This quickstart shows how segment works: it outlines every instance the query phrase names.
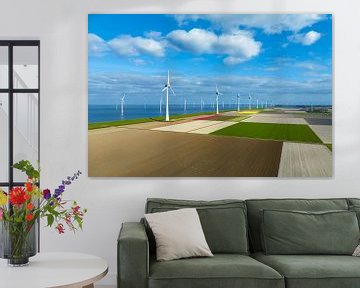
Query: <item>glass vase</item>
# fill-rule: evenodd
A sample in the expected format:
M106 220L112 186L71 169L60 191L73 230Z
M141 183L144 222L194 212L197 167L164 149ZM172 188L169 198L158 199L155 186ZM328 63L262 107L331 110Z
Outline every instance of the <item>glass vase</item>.
M0 257L8 260L8 266L23 266L28 265L29 261L29 257L36 255L37 249L37 223L36 223L30 227L28 222L14 222L0 221L1 228L0 231L1 235L0 250Z

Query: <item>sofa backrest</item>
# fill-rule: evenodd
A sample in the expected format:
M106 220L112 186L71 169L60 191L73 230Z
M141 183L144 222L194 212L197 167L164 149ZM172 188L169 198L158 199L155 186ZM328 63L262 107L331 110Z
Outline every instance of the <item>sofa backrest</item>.
M358 198L349 198L347 199L349 207L356 206L356 207L360 207L360 199Z
M249 229L250 243L250 247L252 252L257 252L262 251L261 238L261 231L260 227L261 223L261 216L260 211L266 209L292 210L303 211L320 211L343 210L348 210L348 203L347 199L256 199L252 200L246 200L246 204L247 208Z
M151 198L147 200L145 212L148 213L153 213L162 212L184 208L196 208L198 212L206 240L210 248L213 253L225 253L248 254L249 250L247 227L247 217L245 201L241 200L225 200L205 201L183 200ZM147 231L151 249L151 252L154 252L155 242L154 238L150 229L147 226Z

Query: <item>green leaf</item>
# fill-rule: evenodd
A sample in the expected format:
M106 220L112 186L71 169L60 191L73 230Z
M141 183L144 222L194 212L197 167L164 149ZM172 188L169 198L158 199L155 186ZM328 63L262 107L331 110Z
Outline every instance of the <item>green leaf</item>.
M51 227L54 221L54 216L50 214L47 215L47 220L48 224L47 222L48 226L50 226Z
M14 164L13 163L13 167L25 173L30 178L34 179L39 180L40 176L40 168L36 169L33 166L30 161L26 160L22 160L18 162Z

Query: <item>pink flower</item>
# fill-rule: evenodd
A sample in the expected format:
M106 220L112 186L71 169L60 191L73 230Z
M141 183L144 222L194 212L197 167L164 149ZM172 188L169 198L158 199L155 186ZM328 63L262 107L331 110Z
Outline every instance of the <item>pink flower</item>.
M67 214L65 218L65 221L68 226L71 222L71 215L69 214Z
M0 209L0 220L2 220L3 216L3 212L1 207Z
M80 206L74 206L76 207L72 207L73 213L75 215L79 214L79 212Z
M55 228L57 229L59 234L63 234L65 230L62 224L60 222Z

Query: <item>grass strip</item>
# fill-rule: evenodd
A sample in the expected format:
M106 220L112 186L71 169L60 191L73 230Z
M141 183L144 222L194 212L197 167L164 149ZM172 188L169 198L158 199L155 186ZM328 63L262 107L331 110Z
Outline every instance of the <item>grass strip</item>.
M240 116L236 117L228 121L238 122L242 121L250 117L251 116Z
M144 123L156 121L165 121L165 116L160 117L146 118L142 118L126 120L121 120L104 122L100 122L92 123L88 124L88 130L98 129L103 128L114 127L126 125ZM173 115L170 117L170 121L177 121L191 117L203 115L210 115L215 113L213 112L197 112L199 113L181 114L177 115Z
M241 122L230 126L211 133L212 135L230 136L243 137L259 139L266 139L286 141L300 142L311 143L322 143L321 139L313 132L311 128L306 125L290 124L283 124L261 123L251 123Z
M88 124L88 130L90 130L104 128L119 126L142 123L150 122L155 121L149 118L140 118L138 119L124 120L112 121L106 122L102 122L92 123Z

